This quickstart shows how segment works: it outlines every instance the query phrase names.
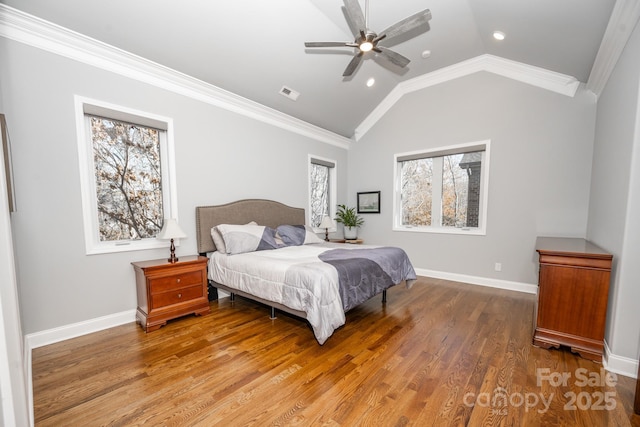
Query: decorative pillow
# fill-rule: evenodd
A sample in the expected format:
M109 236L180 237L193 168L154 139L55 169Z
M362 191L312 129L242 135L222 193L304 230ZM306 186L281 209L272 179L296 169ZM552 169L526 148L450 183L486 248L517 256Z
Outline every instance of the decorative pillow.
M323 243L324 241L316 235L311 227L304 225L282 225L277 227L277 236L282 239L285 245L290 246L297 246L307 244Z
M254 225L238 225L222 224L217 226L217 230L221 235L223 239L227 254L237 254L256 251L274 249L279 248L275 238L276 230L269 227Z
M213 226L211 230L211 236L217 251L221 252L226 254L227 252L222 234L220 232L217 228L217 226ZM252 222L247 223L247 225L256 225L258 224L254 221L250 221Z

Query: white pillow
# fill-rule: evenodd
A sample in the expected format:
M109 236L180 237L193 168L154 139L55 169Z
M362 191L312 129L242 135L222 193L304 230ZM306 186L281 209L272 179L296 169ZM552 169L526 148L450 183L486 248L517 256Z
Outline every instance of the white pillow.
M228 255L239 254L249 252L265 250L277 249L279 246L275 239L276 231L270 227L255 225L240 225L222 224L216 227L223 238Z
M216 250L222 253L228 253L225 244L224 240L220 231L219 231L217 226L213 226L211 230L211 236L215 246L216 246ZM257 225L256 221L251 221L245 225Z
M211 236L217 251L223 253L227 253L223 238L220 232L217 227L218 226L214 226L211 230Z

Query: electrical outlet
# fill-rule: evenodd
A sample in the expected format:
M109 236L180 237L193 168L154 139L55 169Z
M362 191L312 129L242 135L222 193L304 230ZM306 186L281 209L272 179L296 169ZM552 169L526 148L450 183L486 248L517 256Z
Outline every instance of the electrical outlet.
M502 264L500 263L495 263L495 271L500 272L502 269Z

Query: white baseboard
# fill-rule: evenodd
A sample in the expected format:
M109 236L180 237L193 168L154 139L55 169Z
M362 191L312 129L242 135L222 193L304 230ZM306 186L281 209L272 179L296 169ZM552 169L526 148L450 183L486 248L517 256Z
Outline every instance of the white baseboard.
M117 313L96 318L43 331L25 335L25 349L29 354L32 349L69 339L106 329L135 321L135 317L136 309L123 312Z
M537 293L538 286L535 284L531 284L488 278L445 272L423 269L414 269L419 276L425 276L434 278L454 281L483 286L496 288L516 291L533 294Z
M605 340L604 346L605 348L605 353L603 359L603 365L608 371L628 377L633 378L637 378L639 361L634 359L613 354Z

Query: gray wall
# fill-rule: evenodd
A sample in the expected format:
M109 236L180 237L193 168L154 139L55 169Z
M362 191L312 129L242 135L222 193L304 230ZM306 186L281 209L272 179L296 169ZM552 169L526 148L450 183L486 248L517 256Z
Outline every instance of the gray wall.
M613 354L637 360L640 337L640 312L636 304L640 299L640 225L638 221L640 212L640 26L636 26L598 102L593 168L589 211L588 238L614 254L614 271L610 293L607 332L607 342Z
M359 234L369 243L393 244L404 248L417 268L532 284L537 284L535 240L538 235L585 237L586 232L595 112L595 97L581 89L571 98L485 72L481 72L404 96L349 152L349 198L354 204L356 192L381 190L381 215L366 215L366 222ZM459 235L392 231L393 155L399 153L491 139L487 236ZM494 271L495 262L502 262L502 272Z
M14 148L15 179L18 210L12 218L16 244L17 274L24 334L28 334L136 308L135 281L131 261L167 257L168 249L85 256L74 103L74 94L168 117L174 119L179 221L188 236L176 251L178 256L196 253L194 208L198 205L218 204L244 198L270 198L293 206L306 207L308 203L307 166L309 153L336 160L338 164L338 200L346 198L347 150L318 142L237 114L27 46L0 38L0 81Z

